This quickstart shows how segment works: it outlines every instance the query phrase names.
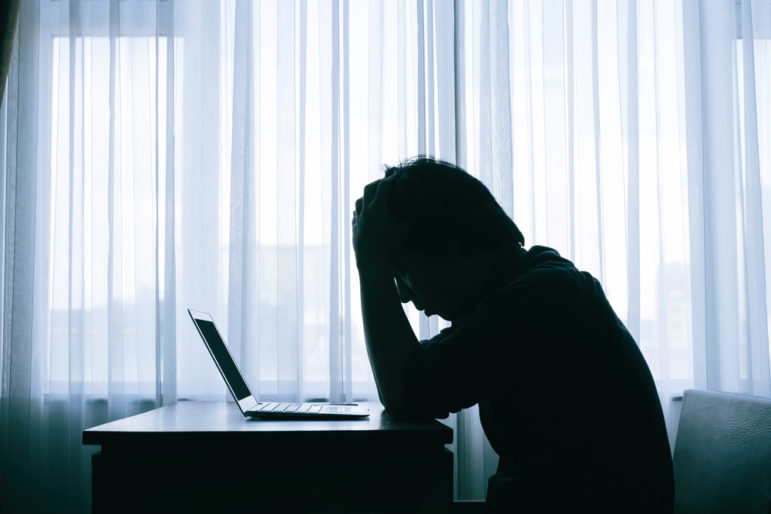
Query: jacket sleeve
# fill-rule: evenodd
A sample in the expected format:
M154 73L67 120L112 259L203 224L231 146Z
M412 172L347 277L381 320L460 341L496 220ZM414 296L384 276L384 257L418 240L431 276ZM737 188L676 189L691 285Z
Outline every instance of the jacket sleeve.
M507 365L511 357L504 354L512 335L507 333L510 324L493 312L486 312L454 324L429 340L423 341L410 357L405 378L410 410L420 416L446 418L450 413L472 406L489 394L502 373L507 373Z

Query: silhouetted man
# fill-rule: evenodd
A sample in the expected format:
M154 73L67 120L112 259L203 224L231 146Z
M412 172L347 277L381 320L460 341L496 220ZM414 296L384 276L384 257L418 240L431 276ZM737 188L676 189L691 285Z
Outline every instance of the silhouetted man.
M386 178L367 185L353 215L353 242L360 278L365 340L380 398L389 414L398 418L443 417L478 403L483 430L500 458L498 470L488 483L487 508L489 512L569 512L660 513L673 511L673 481L671 456L662 412L653 378L636 344L607 301L599 282L551 249L538 246L525 250L523 235L482 183L453 165L421 157L386 171ZM451 321L453 325L428 341L418 342L399 301Z

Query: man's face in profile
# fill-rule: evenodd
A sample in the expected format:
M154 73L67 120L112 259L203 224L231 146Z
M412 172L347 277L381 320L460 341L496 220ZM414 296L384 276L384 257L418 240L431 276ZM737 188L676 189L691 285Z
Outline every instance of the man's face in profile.
M447 320L452 320L461 317L461 312L455 270L458 264L452 256L448 258L429 256L408 251L401 254L397 260L394 278L401 303L412 302L417 309L423 311L427 316L438 315Z

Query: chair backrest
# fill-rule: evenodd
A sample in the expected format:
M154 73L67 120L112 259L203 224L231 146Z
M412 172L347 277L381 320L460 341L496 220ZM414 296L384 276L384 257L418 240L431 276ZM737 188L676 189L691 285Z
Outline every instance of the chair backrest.
M686 390L684 395L673 459L675 482L675 514L745 513L771 514L771 399L751 396L693 390Z

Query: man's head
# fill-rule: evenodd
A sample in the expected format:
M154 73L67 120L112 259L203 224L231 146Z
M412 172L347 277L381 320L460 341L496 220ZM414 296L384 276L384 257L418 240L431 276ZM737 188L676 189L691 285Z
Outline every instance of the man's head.
M524 246L524 237L513 221L509 218L483 183L457 166L431 158L419 157L393 167L387 168L385 177L393 177L394 182L388 204L394 214L412 223L414 230L405 248L421 253L438 256L445 255L458 244L464 252L472 253L484 250L499 251Z
M417 308L426 310L426 314L438 314L447 319L455 319L470 313L477 301L485 278L498 255L524 246L524 237L512 220L508 217L484 184L457 166L430 158L420 157L387 169L386 176L393 180L388 205L392 213L410 223L412 230L405 244L394 256L396 282L402 302L413 301Z

